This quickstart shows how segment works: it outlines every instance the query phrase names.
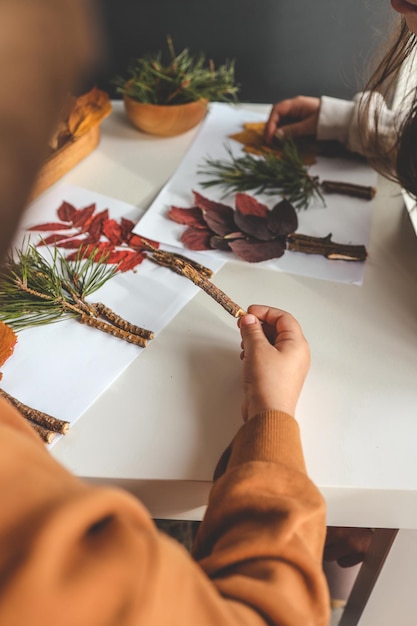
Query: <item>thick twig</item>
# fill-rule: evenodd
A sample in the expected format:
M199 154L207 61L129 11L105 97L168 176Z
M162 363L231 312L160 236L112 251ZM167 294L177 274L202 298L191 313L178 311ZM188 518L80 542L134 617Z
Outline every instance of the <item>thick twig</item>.
M101 302L92 304L97 315L106 319L112 324L125 332L133 334L148 340L152 340L154 337L153 331L143 328L129 322L117 314L111 309Z
M375 187L337 181L330 181L326 180L321 182L321 188L324 193L336 193L356 197L367 200L372 200L376 193Z
M148 340L138 335L131 333L95 317L82 314L78 319L79 322L102 331L113 336L144 348L147 344Z
M24 291L42 299L57 303L65 310L76 314L78 321L92 327L101 330L106 333L142 347L146 347L148 340L153 338L153 332L139 327L130 323L119 316L108 307L102 303L94 304L90 304L86 302L73 291L70 292L75 304L71 303L63 297L56 298L47 294L43 294L30 288L19 279L16 283L22 291ZM102 321L95 315L101 315L107 319L111 324ZM69 291L68 285L66 285L67 290Z
M18 409L26 419L50 431L61 434L65 434L69 431L70 423L68 422L54 417L48 414L28 406L6 392L2 389L0 389L0 395L6 399Z
M57 434L57 433L49 430L39 425L28 420L31 425L45 443L49 444L53 441Z
M331 240L331 234L323 238L304 235L294 233L287 237L287 246L289 250L311 254L319 254L331 260L364 261L367 257L367 252L365 246L361 245L339 244Z

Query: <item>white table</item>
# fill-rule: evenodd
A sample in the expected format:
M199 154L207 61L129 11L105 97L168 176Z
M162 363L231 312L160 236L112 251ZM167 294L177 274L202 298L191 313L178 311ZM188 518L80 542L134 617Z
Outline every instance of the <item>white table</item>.
M417 530L417 240L397 187L381 179L375 208L363 287L295 276L229 262L216 274L214 281L244 308L251 303L264 303L290 310L301 323L311 346L312 366L296 414L301 426L308 471L327 499L329 525ZM240 337L235 322L202 291L195 297L54 447L51 453L75 473L90 480L112 482L137 493L155 518L202 519L215 461L240 425ZM102 125L102 138L98 149L64 177L66 181L146 208L175 169L194 136L194 130L176 138L162 139L143 135L128 125L119 102L114 104L114 113ZM384 553L394 537L391 532L381 538ZM416 624L416 609L413 621L395 620L396 625ZM269 111L268 106L246 105L252 110ZM359 624L372 624L366 616L369 602ZM394 555L400 532L389 555ZM394 622L378 620L378 626Z

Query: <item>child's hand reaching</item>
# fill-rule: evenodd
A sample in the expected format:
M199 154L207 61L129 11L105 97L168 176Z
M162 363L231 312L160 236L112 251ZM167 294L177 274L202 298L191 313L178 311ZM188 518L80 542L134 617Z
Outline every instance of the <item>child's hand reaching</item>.
M242 410L244 422L265 410L270 409L281 410L294 416L296 405L308 371L310 362L309 346L297 321L288 313L278 309L260 305L251 305L246 315L238 321L242 339L242 347L244 400Z

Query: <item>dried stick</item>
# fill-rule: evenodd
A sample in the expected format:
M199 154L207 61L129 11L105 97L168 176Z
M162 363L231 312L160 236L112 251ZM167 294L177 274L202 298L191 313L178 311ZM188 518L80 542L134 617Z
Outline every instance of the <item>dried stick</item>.
M61 305L63 309L76 314L79 321L91 327L95 328L119 338L142 347L146 347L148 339L153 339L153 332L146 330L131 324L115 313L103 304L99 302L99 306L107 312L101 314L113 323L108 324L97 318L96 305L87 303L80 297L66 284L66 288L70 293L76 304L69 303L64 297L54 298L47 294L43 294L28 287L19 279L15 282L22 290L42 299L56 302Z
M166 267L187 278L208 294L235 318L240 317L246 313L240 306L235 303L213 283L209 279L214 274L210 269L188 258L176 253L173 253L158 249L146 240L142 240L149 253L148 258L158 264L162 266Z
M373 199L376 193L376 189L374 187L342 182L338 181L328 181L326 180L321 182L321 188L324 193L337 193L353 197L357 197L362 199L369 200Z
M138 335L126 331L113 325L91 316L83 314L78 318L79 322L107 333L113 336L142 347L146 347L148 340Z
M190 265L195 269L201 274L207 278L211 279L213 275L213 271L205 266L199 263L180 254L176 253L170 253L165 251L159 250L159 252L166 254L171 255L181 260Z
M49 444L53 441L57 434L57 433L51 431L39 425L28 420L31 425L45 443Z
M364 261L367 257L367 252L365 246L359 245L339 244L331 240L331 234L323 238L297 234L292 234L287 237L287 245L289 250L311 254L320 254L331 260Z
M61 434L65 434L69 431L70 424L69 422L56 418L48 414L28 406L18 400L0 388L0 395L6 399L18 409L27 420L50 431Z
M226 310L231 315L236 318L240 317L246 313L240 306L235 303L222 291L218 287L186 261L178 257L169 259L161 256L153 254L150 258L155 262L171 269L177 273L187 278L204 291Z
M99 302L92 305L97 315L103 317L120 329L151 341L154 337L153 331L143 328L129 322L117 314L111 309L104 304Z
M159 263L169 268L169 264L171 261L175 264L175 259L178 259L187 263L193 267L203 275L210 279L213 275L213 271L205 266L180 254L162 250L152 245L148 240L142 239L143 244L145 249L152 252L156 257L162 260L166 259L166 263Z

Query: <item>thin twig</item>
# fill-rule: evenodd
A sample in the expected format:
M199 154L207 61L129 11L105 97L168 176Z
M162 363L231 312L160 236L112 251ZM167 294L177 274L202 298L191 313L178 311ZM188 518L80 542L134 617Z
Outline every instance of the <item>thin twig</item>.
M2 389L0 389L0 395L13 404L26 419L48 430L61 434L66 434L71 424L67 421L56 418L48 414L33 408L21 402L11 395L6 392Z
M239 305L234 302L221 290L213 283L188 263L177 257L170 259L153 254L150 258L155 262L171 269L177 273L187 278L204 291L218 303L230 314L236 318L240 317L246 313Z
M187 263L196 269L200 273L210 279L213 275L213 271L209 268L193 260L178 253L168 252L170 251L163 250L152 245L148 240L141 238L143 246L146 250L152 251L157 258L162 260L160 264L168 267L171 260L174 264L176 258ZM165 258L166 262L163 262Z

